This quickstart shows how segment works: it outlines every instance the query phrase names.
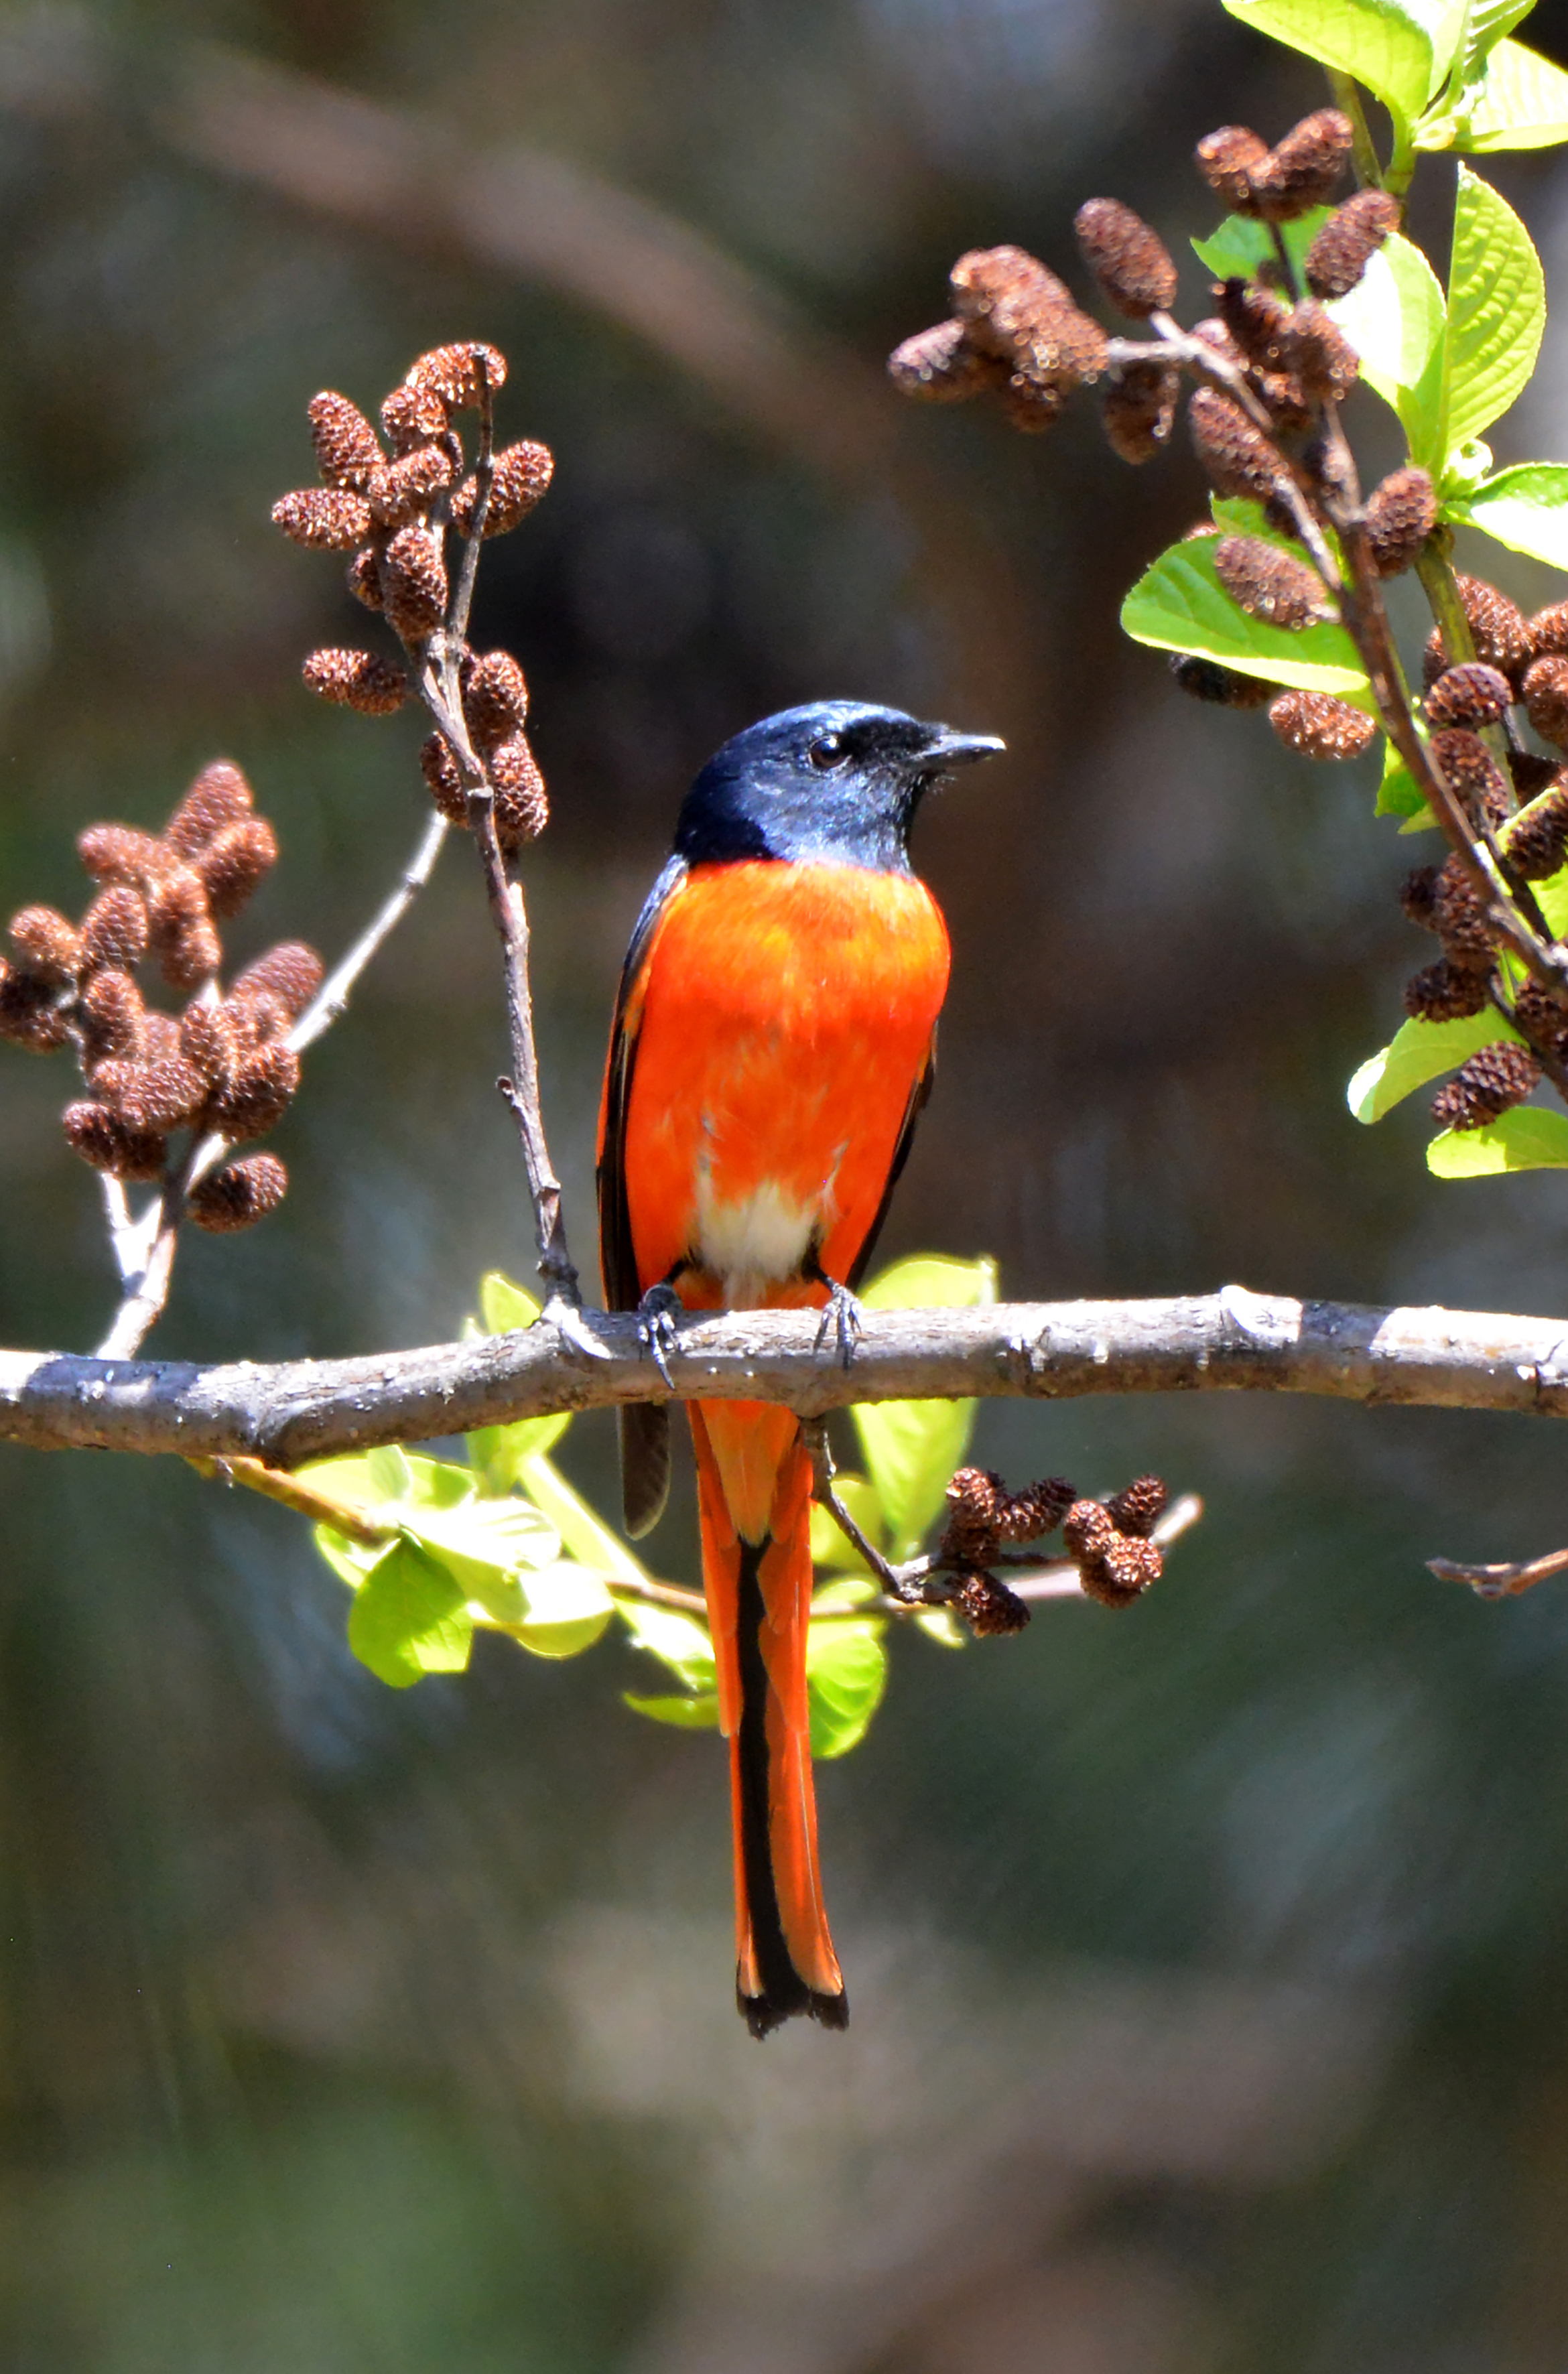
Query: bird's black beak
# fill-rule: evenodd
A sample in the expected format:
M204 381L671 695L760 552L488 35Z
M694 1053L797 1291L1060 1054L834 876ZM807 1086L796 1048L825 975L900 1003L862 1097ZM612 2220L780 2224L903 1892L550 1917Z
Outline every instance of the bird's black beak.
M968 735L943 726L932 729L932 737L920 760L922 770L935 772L970 764L1005 751L1006 744L997 736Z

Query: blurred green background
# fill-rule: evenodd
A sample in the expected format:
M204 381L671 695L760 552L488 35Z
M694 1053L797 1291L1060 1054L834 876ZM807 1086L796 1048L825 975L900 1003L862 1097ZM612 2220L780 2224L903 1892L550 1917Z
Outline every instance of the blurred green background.
M553 1667L482 1640L469 1675L395 1696L348 1659L342 1593L294 1522L168 1466L0 1451L0 2365L6 2374L1558 2374L1568 2362L1568 1602L1557 1585L1496 1608L1432 1581L1424 1558L1536 1553L1568 1533L1557 1433L1479 1416L1222 1398L986 1409L980 1455L1102 1490L1150 1465L1209 1508L1136 1612L1046 1607L1023 1638L953 1654L901 1636L889 1701L865 1748L820 1775L827 1881L855 2025L749 2043L732 2010L724 1769L716 1745L626 1715L627 1651ZM417 724L328 712L298 686L303 650L360 629L335 564L284 545L266 508L312 475L302 406L324 385L372 404L422 347L482 335L512 358L501 426L554 446L556 489L525 531L488 551L477 631L524 658L556 820L529 865L548 1116L585 1259L597 1066L620 950L690 775L725 735L784 702L850 693L1006 734L1009 757L927 811L918 853L951 919L957 961L939 1084L883 1246L994 1253L1018 1298L1212 1287L1562 1310L1568 1205L1550 1175L1442 1188L1423 1171L1420 1111L1364 1133L1345 1113L1343 1079L1389 1032L1419 946L1392 897L1413 852L1372 817L1369 770L1295 762L1258 720L1198 710L1114 629L1121 590L1202 505L1186 452L1138 474L1111 459L1086 403L1043 442L977 413L902 409L879 376L886 349L937 315L956 253L1008 237L1071 270L1070 212L1103 191L1150 215L1180 253L1214 212L1186 159L1219 121L1278 134L1323 97L1315 75L1197 0L175 0L6 12L0 46L0 902L82 902L73 835L103 816L155 826L209 756L242 761L285 852L234 947L301 934L336 952L388 883L423 821ZM530 1235L506 1112L496 964L465 848L454 848L277 1136L295 1182L284 1213L244 1240L189 1243L157 1350L262 1357L411 1344L454 1333L487 1265L527 1275ZM112 1299L95 1191L54 1128L64 1071L0 1049L0 1341L89 1346ZM1487 167L1537 231L1553 295L1568 282L1568 168L1550 151ZM1501 459L1568 453L1562 341L1496 442ZM583 1421L564 1449L578 1481L609 1494L608 1421ZM654 1543L663 1572L693 1573L689 1494ZM1442 244L1446 168L1433 166L1416 227ZM1531 607L1562 588L1513 561L1496 573ZM1389 451L1369 399L1355 428L1374 467ZM1562 57L1562 15L1539 9L1527 34Z

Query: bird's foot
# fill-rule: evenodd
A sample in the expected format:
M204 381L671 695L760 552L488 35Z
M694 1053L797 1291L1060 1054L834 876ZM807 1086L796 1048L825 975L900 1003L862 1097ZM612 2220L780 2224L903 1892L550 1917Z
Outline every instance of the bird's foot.
M675 1389L666 1359L678 1342L676 1321L685 1308L678 1294L669 1283L661 1281L647 1288L637 1308L637 1334L640 1346L653 1360L664 1383L672 1393Z
M828 1299L822 1310L814 1349L820 1351L831 1336L834 1339L838 1357L845 1369L850 1369L856 1345L865 1332L863 1306L848 1287L838 1282L824 1278L821 1282L829 1287Z

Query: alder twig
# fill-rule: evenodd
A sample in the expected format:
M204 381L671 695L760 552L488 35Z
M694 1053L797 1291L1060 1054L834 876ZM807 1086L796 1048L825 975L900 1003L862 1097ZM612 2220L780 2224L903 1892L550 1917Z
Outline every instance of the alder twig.
M430 878L450 828L440 813L432 813L413 855L383 905L338 963L288 1034L288 1043L298 1054L312 1044L343 1016L358 981Z
M1568 1547L1524 1562L1470 1565L1438 1557L1427 1560L1428 1569L1440 1580L1465 1582L1485 1600L1519 1594L1540 1581L1568 1570Z

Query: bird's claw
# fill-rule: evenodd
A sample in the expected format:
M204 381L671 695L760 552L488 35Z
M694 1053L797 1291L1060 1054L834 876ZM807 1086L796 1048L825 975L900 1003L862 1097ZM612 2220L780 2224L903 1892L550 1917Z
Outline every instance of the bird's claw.
M662 1281L646 1289L637 1308L637 1334L640 1346L652 1359L665 1385L673 1393L674 1385L667 1360L668 1353L676 1347L678 1335L675 1318L685 1310L679 1296L673 1287Z
M831 1335L834 1339L838 1357L845 1370L851 1367L856 1344L864 1333L864 1310L858 1299L847 1287L830 1280L828 1299L822 1310L814 1348L819 1352Z

